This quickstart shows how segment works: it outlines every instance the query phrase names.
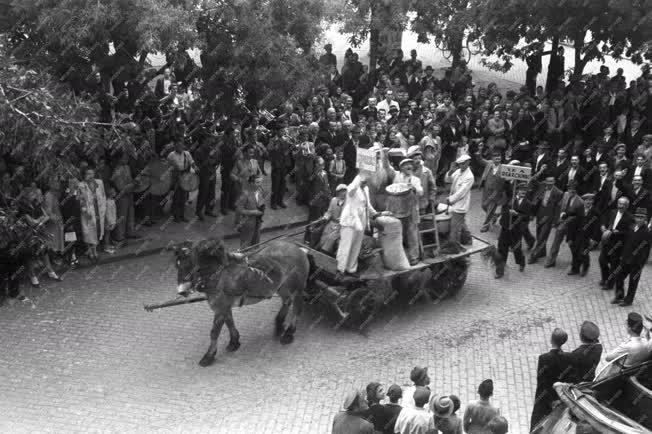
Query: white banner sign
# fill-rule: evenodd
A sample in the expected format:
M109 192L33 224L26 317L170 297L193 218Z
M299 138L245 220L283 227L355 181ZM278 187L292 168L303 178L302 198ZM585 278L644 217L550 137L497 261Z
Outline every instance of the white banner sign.
M371 149L357 148L356 164L356 168L374 172L376 171L377 155L378 149Z
M531 177L531 168L515 165L508 165L504 164L500 166L500 176L505 179L509 180L524 181L529 181Z

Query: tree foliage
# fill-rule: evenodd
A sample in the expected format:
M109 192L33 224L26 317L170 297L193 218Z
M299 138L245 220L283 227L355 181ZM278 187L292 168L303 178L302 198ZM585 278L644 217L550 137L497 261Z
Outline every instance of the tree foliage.
M13 56L29 65L48 66L56 76L72 84L75 89L79 91L94 67L98 69L106 82L116 78L130 79L141 71L149 52L165 52L178 46L191 47L196 36L192 4L173 0L14 0L9 3L4 0L4 11L11 17L8 21L11 27L0 30L6 34Z
M563 0L559 1L539 0L481 0L473 5L474 17L484 30L483 40L488 53L498 55L502 63L494 66L507 69L514 57L524 58L540 48L545 43L554 39L571 41L575 49L575 67L573 74L579 77L587 63L593 60L602 60L608 55L616 59L627 57L636 63L652 60L652 49L648 43L652 38L652 0Z
M221 112L231 112L244 102L249 110L264 106L277 106L288 98L302 96L315 86L317 78L318 65L312 53L312 44L320 36L323 5L322 0L271 0L267 1L253 0L218 0L204 5L197 23L199 33L205 97Z
M131 146L134 135L129 129L133 124L117 125L101 125L96 122L98 107L92 100L75 96L68 87L46 73L38 72L12 63L6 57L0 67L0 155L6 155L29 166L40 177L36 180L46 182L50 177L64 177L76 173L76 159L81 158L89 158L106 153L118 148L124 149Z

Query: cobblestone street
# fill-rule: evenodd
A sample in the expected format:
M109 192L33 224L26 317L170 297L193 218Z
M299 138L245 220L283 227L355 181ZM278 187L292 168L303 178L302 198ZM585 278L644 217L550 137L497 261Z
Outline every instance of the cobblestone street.
M43 290L26 290L32 302L14 304L0 309L0 377L1 432L131 432L328 433L344 393L353 386L362 388L370 381L408 385L410 369L416 365L429 366L434 392L459 395L463 404L474 398L477 385L483 378L493 378L496 388L495 401L510 423L510 433L526 433L533 400L537 354L548 350L548 336L556 325L569 331L568 351L578 345L579 324L589 318L601 326L603 342L607 351L623 339L626 310L608 303L614 293L598 290L597 256L594 251L592 268L585 279L566 276L570 253L563 249L555 269L545 269L540 265L528 266L522 275L511 262L504 280L494 280L492 270L475 255L466 285L456 298L435 304L390 307L361 332L334 329L335 322L316 305L305 310L293 345L283 346L273 337L273 320L280 303L277 299L233 310L243 346L234 354L223 351L229 334L221 334L217 362L207 369L197 365L208 344L212 313L203 303L146 313L142 305L173 298L175 279L171 253L75 271L59 284L46 283ZM644 272L632 311L651 312L650 269ZM471 215L471 229L477 233L480 214Z

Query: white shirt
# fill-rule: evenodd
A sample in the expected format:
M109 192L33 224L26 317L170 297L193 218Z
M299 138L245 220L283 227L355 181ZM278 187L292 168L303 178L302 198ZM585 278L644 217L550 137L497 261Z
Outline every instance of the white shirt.
M455 170L449 178L448 174L445 178L445 182L451 182L451 193L448 199L449 203L451 204L450 211L458 213L467 213L470 207L471 191L474 181L474 177L469 167L463 172L459 169Z
M369 199L369 188L365 186L363 189L360 185L360 177L356 176L352 182L347 187L347 195L340 219L340 225L344 227L350 227L359 231L363 231L369 228L369 223L370 215L375 213L375 210L372 206Z
M536 165L536 167L538 167L541 160L544 158L545 154L541 154L537 156Z
M640 176L642 171L642 167L640 166L636 166L634 173L634 176Z
M599 161L602 155L602 153L598 152L596 154L596 162L598 159Z
M435 430L433 414L423 408L414 408L404 407L399 414L395 423L394 433L401 434L425 434Z
M392 100L388 103L386 99L384 99L378 103L376 107L378 111L379 110L384 109L387 117L388 115L389 117L389 110L391 106L396 106L394 107L399 108L399 105L397 101Z
M622 212L620 211L618 211L614 219L614 221L611 229L615 229L617 226L622 217Z
M607 354L605 360L608 362L624 354L627 354L627 359L625 362L625 366L634 366L647 360L650 356L651 342L639 336L630 336L628 340L620 344L613 350Z
M569 170L568 179L569 181L574 179L574 178L576 174L576 169L571 167Z
M606 181L607 177L607 175L605 175L600 177L600 188L601 190L603 186L605 181Z

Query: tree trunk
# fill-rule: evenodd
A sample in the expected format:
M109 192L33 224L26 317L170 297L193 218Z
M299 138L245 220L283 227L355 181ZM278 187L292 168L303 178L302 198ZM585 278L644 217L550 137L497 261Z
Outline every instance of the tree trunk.
M555 36L552 40L552 44L548 69L547 75L545 93L549 94L552 88L556 87L559 78L555 76L554 72L551 68L551 65L554 65L557 61L557 52L559 45L559 38Z
M573 75L571 79L572 83L580 80L582 74L585 67L588 62L588 53L585 54L584 58L582 58L581 53L582 49L584 46L584 39L585 33L581 33L583 34L577 36L574 42L575 58L575 62L573 71Z
M373 74L376 68L378 60L378 55L380 30L375 25L377 12L376 8L372 3L371 12L371 25L369 39L369 71L370 75Z

